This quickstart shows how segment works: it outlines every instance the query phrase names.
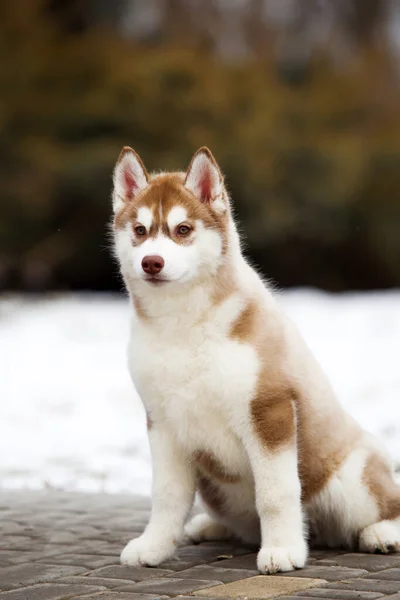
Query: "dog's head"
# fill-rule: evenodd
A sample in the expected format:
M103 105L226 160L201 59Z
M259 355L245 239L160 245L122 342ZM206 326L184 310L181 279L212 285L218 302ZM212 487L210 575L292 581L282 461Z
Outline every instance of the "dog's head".
M115 167L113 196L115 249L125 279L145 286L162 288L207 277L217 273L227 249L229 217L229 200L224 186L222 173L208 148L202 148L194 155L186 173L165 173L149 175L140 158L131 148L124 148Z

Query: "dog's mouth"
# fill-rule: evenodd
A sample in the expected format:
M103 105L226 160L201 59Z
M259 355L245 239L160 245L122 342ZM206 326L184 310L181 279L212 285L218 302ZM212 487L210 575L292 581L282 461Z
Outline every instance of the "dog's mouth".
M148 277L144 280L152 285L159 286L168 283L168 280L162 278L158 278L154 276L152 277Z
M177 278L163 278L165 277L155 275L151 276L147 276L142 279L143 280L151 285L156 286L161 286L166 285L170 283L180 283L185 281L185 272L184 274Z

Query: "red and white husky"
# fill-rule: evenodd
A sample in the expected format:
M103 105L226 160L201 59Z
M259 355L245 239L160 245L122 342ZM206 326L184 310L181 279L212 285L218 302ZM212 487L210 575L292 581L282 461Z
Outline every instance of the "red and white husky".
M132 305L132 318L129 357L130 374L146 408L153 467L152 515L144 533L125 547L120 558L125 565L158 565L173 555L184 534L196 542L235 536L249 543L261 543L256 566L264 574L304 567L307 560L307 537L319 544L350 547L366 552L391 552L400 549L400 489L394 482L389 460L375 438L363 431L339 404L323 372L290 320L283 314L272 292L243 257L223 177L209 149L201 148L194 156L186 172L148 174L139 156L131 148L124 148L115 167L113 196L115 249ZM185 525L197 490L206 510Z

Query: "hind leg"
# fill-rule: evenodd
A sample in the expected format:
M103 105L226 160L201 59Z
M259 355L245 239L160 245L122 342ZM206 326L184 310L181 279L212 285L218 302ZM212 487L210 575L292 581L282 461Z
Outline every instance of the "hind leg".
M259 519L255 509L254 488L251 481L242 480L236 483L224 483L204 475L198 479L198 489L205 513L193 518L186 527L186 533L194 541L222 539L238 539L250 546L259 545L260 535Z
M314 536L320 544L332 547L342 547L367 552L393 552L400 549L400 489L394 482L389 462L377 446L375 442L366 437L364 445L361 445L351 453L338 471L332 477L322 492L312 499L308 507L310 525Z
M360 446L351 452L338 470L330 479L322 491L313 497L307 508L310 529L313 537L318 545L334 548L344 548L354 550L359 548L360 533L382 519L377 503L364 481L365 468L370 449Z
M366 527L360 532L359 541L359 547L360 551L373 553L374 552L386 553L400 551L400 487L395 483L390 465L386 458L381 453L373 453L368 458L364 470L364 482L379 508L379 512L380 520Z
M374 553L381 553L386 554L398 551L400 550L400 522L397 520L382 520L363 529L360 534L359 541L359 549L361 552Z
M202 513L195 516L189 521L185 528L186 535L195 543L199 543L203 541L222 540L230 539L234 537L233 533L229 528L206 513Z

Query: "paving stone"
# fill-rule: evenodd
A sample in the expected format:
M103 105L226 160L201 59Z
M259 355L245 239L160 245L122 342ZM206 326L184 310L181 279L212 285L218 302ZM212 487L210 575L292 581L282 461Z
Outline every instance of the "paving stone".
M64 575L77 575L86 572L86 569L79 567L51 565L34 563L30 564L24 564L11 567L0 568L0 587L1 591L14 589L19 587L31 585L37 583L42 583L51 581Z
M318 560L322 559L326 559L333 558L340 555L347 554L348 552L349 551L338 549L332 549L316 548L312 548L310 551L310 557L314 558Z
M367 576L366 579L374 578L375 579L377 578L387 580L391 580L398 581L400 582L400 568L390 568L392 569L387 569L378 573L375 573ZM400 583L399 584L399 592L400 590Z
M349 553L338 556L317 561L316 565L333 565L351 567L349 568L365 569L372 572L390 568L391 567L400 567L400 554L390 555L369 554L357 553Z
M179 600L204 600L204 597L200 596L193 595L187 596L184 595L180 595L178 596ZM208 600L217 600L215 599L208 597Z
M47 564L52 563L54 557L63 552L63 549L60 550L58 546L53 546L49 550L45 548L39 551L32 551L28 550L24 551L12 551L16 554L11 560L11 564L18 564L26 562L42 561Z
M59 565L74 565L84 567L90 569L94 569L112 565L119 564L119 559L114 556L106 557L106 556L79 554L60 554L50 558L48 557L36 561L38 562L44 562Z
M279 596L279 600L329 600L333 599L342 600L362 600L361 592L352 592L353 595L349 596L340 596L324 595L326 596L314 594L314 595L308 594L306 590L305 592L299 593L292 596ZM378 598L387 599L383 594L377 596ZM376 598L374 594L371 598ZM334 590L328 590L331 592Z
M303 569L296 570L296 577L322 578L328 581L338 581L351 578L360 577L369 573L363 569L352 569L345 567L321 566L312 565ZM286 573L279 573L280 576L289 577L293 576L293 571Z
M227 548L223 546L206 546L202 544L198 545L188 546L180 548L175 556L161 565L162 568L178 571L184 570L199 565L212 563L218 566L220 562L240 556L244 555L249 550L242 548ZM251 568L255 569L255 560Z
M236 598L249 600L261 598L266 599L284 595L289 595L300 590L320 586L326 583L324 580L318 579L291 577L272 577L260 575L258 576L241 580L202 590L196 590L196 596L215 598L227 598L234 599Z
M34 539L30 537L16 536L2 536L0 540L0 549L7 550L13 550L11 549L20 550L25 550L29 549L36 550L38 543L37 539Z
M264 598L269 596L279 580L301 582L301 587L280 589L279 594L282 600L299 597L299 600L375 600L385 594L395 595L390 600L400 600L400 555L389 556L354 554L344 550L313 549L306 569L270 577L260 576L256 570L256 550L231 541L214 541L180 547L176 556L156 569L126 567L119 565L119 555L126 542L140 534L148 521L150 505L149 501L130 496L98 494L81 494L58 492L10 492L2 490L0 513L0 588L0 598L31 600L55 600L63 598L89 598L103 600L114 598L137 600L168 596L185 595L192 600L203 597L206 590L207 598L213 598L210 589L223 588L223 594L229 593L230 585L244 585L253 579L262 582ZM309 578L329 580L318 583L318 588L303 587Z
M133 583L129 584L125 581L125 585L116 587L117 588L113 588L112 592L121 592L135 594L142 594L142 592L138 592L136 588L136 584ZM159 590L158 592L154 592L152 596L152 597L157 598L161 597L159 595L164 593L163 590ZM174 597L177 595L175 594L167 592L170 594L166 597ZM151 593L146 591L147 592L143 592L143 594ZM180 599L180 595L179 593L179 597Z
M55 584L47 584L25 587L21 589L0 593L0 599L9 600L62 600L69 598L82 597L82 594L95 593L98 598L102 591L106 591L104 587L93 586L65 585Z
M169 596L162 595L134 593L108 592L103 593L95 594L80 596L79 598L82 600L90 599L95 600L99 599L100 600L160 600L164 599L169 600Z
M257 553L249 553L229 558L222 555L218 561L212 562L210 566L222 566L228 568L234 568L251 570L256 569L257 561ZM315 560L316 559L312 558L308 562L308 564L314 564Z
M193 558L207 562L212 562L221 560L225 560L225 557L232 557L244 555L248 553L248 549L242 548L228 547L225 545L219 545L215 544L211 545L201 544L196 545L192 545L179 548L177 554L178 559L183 560L190 560Z
M24 532L26 532L27 528L22 524L14 520L8 520L6 521L2 521L0 524L0 532L4 535L13 534L17 534L24 535Z
M79 539L79 537L74 534L70 532L64 531L60 532L56 532L51 534L47 539L48 543L63 544L71 544L76 543Z
M220 581L225 583L259 575L259 571L255 570L235 569L224 568L208 565L201 565L179 572L179 578L184 578Z
M399 583L395 581L379 579L365 578L360 579L351 579L339 582L330 583L325 587L335 589L347 589L355 591L370 591L385 594L396 594L399 590ZM380 574L376 574L377 578Z
M104 556L112 556L117 558L119 557L124 546L124 542L116 544L109 543L98 540L86 540L83 542L74 544L64 545L61 552L67 554L75 553L76 554L84 554ZM46 548L50 551L53 545L49 544Z
M118 588L122 591L128 591L160 594L173 595L178 595L190 593L197 590L209 587L214 587L221 584L223 582L217 581L197 580L189 579L167 578L162 578L145 581L134 585Z
M301 600L326 600L326 599L314 596L307 596L305 591L305 595L301 596ZM287 596L279 596L279 600L298 600L298 596L296 593L295 595Z
M176 558L173 558L161 564L163 568L177 572L181 572L182 571L198 565L201 566L204 564L204 561L197 559L193 558L192 560L187 560L183 561Z
M340 589L336 590L331 588L314 588L314 589L298 592L295 597L304 597L323 598L333 600L373 600L382 596L382 593L374 592L367 592L347 590L342 590Z
M233 539L215 540L204 541L200 543L191 543L187 545L190 547L196 547L223 548L230 549L234 552L238 551L241 553L247 553L257 551L258 545L245 544L239 540Z
M59 582L64 584L68 584L95 585L101 586L107 589L116 589L123 586L127 584L127 580L119 579L104 578L90 577L91 578L85 577L75 576L73 577L68 577L57 579L57 583Z
M212 562L210 566L216 566L225 568L244 569L251 570L256 568L257 560L257 553L253 553L230 559L217 561L218 562Z
M0 567L11 565L13 560L14 560L20 556L20 552L15 550L16 551L12 551L0 550Z
M150 579L160 578L161 577L170 575L172 571L163 569L144 567L134 567L118 565L114 566L105 567L91 571L88 577L99 577L121 579L126 579L130 581L138 582Z

